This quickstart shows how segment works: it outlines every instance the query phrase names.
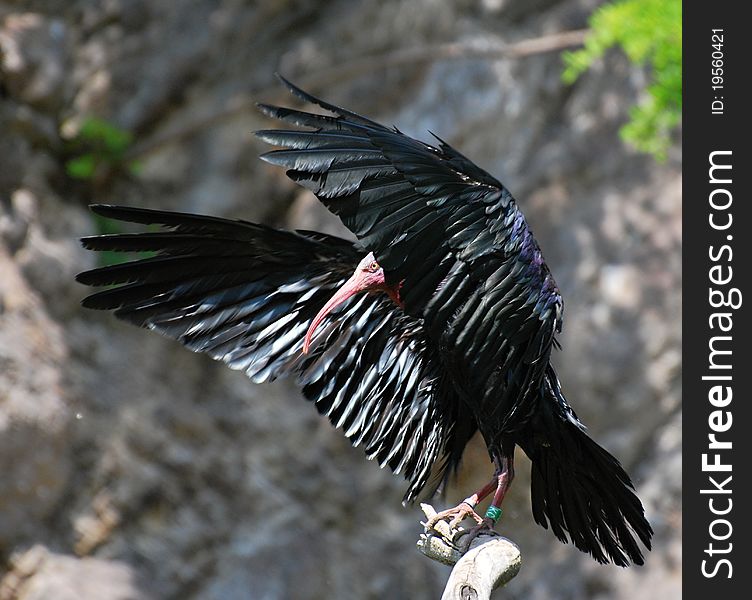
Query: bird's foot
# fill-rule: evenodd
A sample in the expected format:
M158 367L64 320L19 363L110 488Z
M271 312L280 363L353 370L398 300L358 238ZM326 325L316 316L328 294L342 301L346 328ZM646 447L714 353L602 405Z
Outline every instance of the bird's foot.
M449 523L449 528L454 531L460 523L465 519L469 517L476 521L480 525L485 521L475 511L473 507L468 502L463 502L452 508L437 513L425 523L425 527L426 531L433 529L438 521L447 520Z

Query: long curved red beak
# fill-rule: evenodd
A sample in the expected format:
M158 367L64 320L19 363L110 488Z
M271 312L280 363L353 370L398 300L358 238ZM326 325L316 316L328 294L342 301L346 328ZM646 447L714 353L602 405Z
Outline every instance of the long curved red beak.
M360 269L356 269L356 271L347 282L344 283L322 308L314 318L306 333L302 352L307 355L312 338L315 331L328 313L353 295L365 289L364 281L365 277Z

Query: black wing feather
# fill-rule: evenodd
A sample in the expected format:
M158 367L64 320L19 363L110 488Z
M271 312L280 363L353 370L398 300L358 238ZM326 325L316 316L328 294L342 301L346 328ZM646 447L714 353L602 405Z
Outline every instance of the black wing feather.
M436 315L428 306L455 261L467 263L475 270L474 263L490 255L496 262L507 266L507 273L518 280L520 264L530 273L526 284L518 290L521 295L538 298L545 282L551 278L526 223L512 197L502 184L442 140L437 148L317 98L281 79L295 96L331 112L334 117L267 105L261 107L268 116L312 130L260 131L259 138L284 149L267 152L262 158L285 168L292 179L312 190L358 238L364 247L373 252L392 283L401 286L400 294L406 312L431 323ZM541 328L553 331L560 327L561 309L538 313ZM545 296L550 307L560 306L561 299L554 285ZM517 329L505 329L501 335L513 336ZM448 323L444 320L439 329L447 329Z
M252 223L164 211L97 205L91 209L102 216L148 225L163 225L162 231L86 237L83 246L96 251L157 252L156 256L81 272L77 281L92 286L116 286L88 296L82 303L91 308L114 310L117 317L174 338L192 350L202 352L246 373L256 383L294 375L307 398L357 445L363 444L369 456L411 481L404 500L412 502L429 482L438 465L443 474L458 464L466 439L456 439L454 428L468 419L457 413L460 404L449 385L443 382L438 360L426 338L420 320L405 314L384 295L363 294L352 299L323 322L310 355L302 355L303 338L313 316L351 273L363 255L350 242L321 233L285 232Z

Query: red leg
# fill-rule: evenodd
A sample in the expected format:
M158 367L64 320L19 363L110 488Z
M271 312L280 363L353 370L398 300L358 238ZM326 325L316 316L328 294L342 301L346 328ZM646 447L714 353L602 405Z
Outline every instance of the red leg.
M492 501L485 514L483 519L464 537L463 542L465 549L469 548L471 543L476 536L484 530L493 529L501 516L501 504L514 478L513 456L503 456L498 465L499 470L496 478L489 486L494 485L496 489Z
M494 478L488 483L462 502L469 505L473 508L486 497L496 488L497 484L497 478L495 475Z
M493 499L489 508L493 507L500 510L501 504L514 478L514 471L513 456L509 456L507 457L502 457L500 464L500 469L497 480L496 490L494 494ZM494 525L498 518L498 517L494 519Z
M438 521L451 518L450 528L455 528L463 520L468 517L473 518L478 524L477 530L472 537L476 535L483 528L493 529L501 513L500 505L514 478L513 457L503 457L497 465L497 473L491 481L453 508L438 513L425 524L427 529L432 528ZM495 490L492 502L483 519L474 510L477 504Z

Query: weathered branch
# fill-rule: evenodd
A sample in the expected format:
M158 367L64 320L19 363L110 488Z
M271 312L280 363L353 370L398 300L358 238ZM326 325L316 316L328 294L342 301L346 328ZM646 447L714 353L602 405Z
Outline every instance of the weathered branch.
M295 83L306 89L319 88L387 68L429 62L484 58L489 59L518 58L560 50L581 45L590 30L572 30L529 39L513 43L502 43L483 40L479 41L458 42L398 49L382 54L358 57L338 65L295 78ZM257 89L245 94L236 95L223 107L175 131L170 131L155 139L139 143L128 151L126 160L135 160L168 144L180 141L224 120L253 109L257 98L274 93L279 87Z
M488 600L493 590L508 583L519 571L521 564L521 556L519 548L511 541L492 531L480 533L472 542L466 552L462 553L462 537L468 530L461 528L451 530L448 521L439 521L432 529L422 534L417 544L420 551L428 557L441 563L454 566L442 596L442 600ZM421 507L428 520L437 512L429 504L422 504Z

